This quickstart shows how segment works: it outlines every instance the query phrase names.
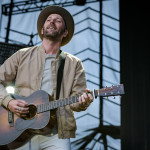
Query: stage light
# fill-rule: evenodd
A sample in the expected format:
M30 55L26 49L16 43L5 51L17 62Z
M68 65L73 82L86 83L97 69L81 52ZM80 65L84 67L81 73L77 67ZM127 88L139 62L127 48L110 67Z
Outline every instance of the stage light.
M75 4L81 6L85 5L86 4L86 0L75 0Z
M9 93L14 94L15 89L13 88L15 87L9 86L7 88L6 86L6 91Z

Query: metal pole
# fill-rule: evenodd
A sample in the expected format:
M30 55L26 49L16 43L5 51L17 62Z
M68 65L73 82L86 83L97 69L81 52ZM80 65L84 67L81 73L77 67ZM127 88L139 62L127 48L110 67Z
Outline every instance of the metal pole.
M103 9L103 4L102 0L100 0L100 89L103 88L103 15L102 17ZM103 125L103 99L104 98L100 97L100 123L99 127L101 128ZM104 146L104 149L107 150L107 143L106 134L102 133L102 138Z
M11 0L10 7L9 15L8 19L7 30L6 35L5 42L8 43L9 39L10 28L12 15L13 1L14 0Z
M103 35L102 21L102 0L100 0L100 90L103 86L103 82L102 84L103 76L103 65L102 67L103 61L103 40L102 33ZM103 124L103 99L104 98L100 97L100 126L104 125Z

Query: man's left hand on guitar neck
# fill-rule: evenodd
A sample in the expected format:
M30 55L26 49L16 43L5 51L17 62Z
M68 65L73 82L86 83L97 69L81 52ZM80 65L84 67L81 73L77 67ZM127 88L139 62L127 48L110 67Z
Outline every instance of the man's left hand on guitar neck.
M79 100L80 108L83 109L87 108L91 103L92 101L93 103L93 99L94 99L92 95L93 94L91 94L89 89L84 90L87 92L85 93L83 93L79 98Z

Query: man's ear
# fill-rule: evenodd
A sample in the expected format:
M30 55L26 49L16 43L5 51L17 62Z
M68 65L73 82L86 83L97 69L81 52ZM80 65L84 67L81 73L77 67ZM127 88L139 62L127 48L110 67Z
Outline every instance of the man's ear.
M63 37L66 37L68 34L68 30L66 28L63 35Z

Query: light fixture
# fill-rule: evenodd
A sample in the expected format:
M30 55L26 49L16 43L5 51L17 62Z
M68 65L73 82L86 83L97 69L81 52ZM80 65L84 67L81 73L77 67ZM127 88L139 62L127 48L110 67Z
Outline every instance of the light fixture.
M75 4L81 6L85 5L86 4L86 0L75 0Z
M14 94L15 88L11 86L10 86L6 87L7 94L8 93Z

